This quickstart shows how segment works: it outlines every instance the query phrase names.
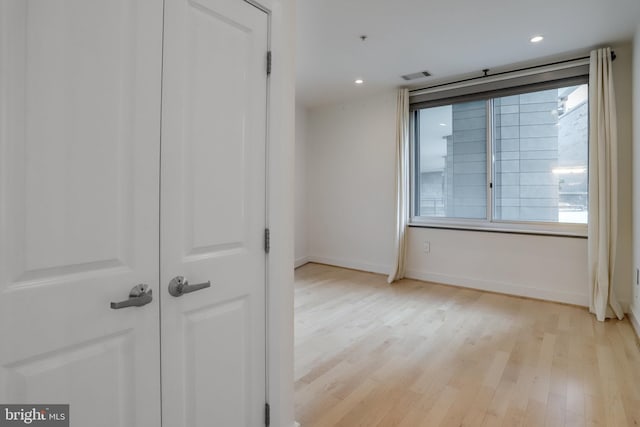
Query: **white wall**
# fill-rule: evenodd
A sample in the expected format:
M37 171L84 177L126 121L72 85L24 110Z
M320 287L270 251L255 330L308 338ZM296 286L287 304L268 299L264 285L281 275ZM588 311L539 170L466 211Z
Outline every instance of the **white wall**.
M613 46L617 55L614 65L614 80L618 125L618 150L619 208L619 231L614 281L616 292L626 313L628 312L631 299L632 284L635 277L632 259L632 135L632 69L633 57L632 45L630 42Z
M640 25L638 25L635 36L633 48L633 157L633 254L632 277L632 283L635 283L635 273L634 269L640 267ZM633 293L631 307L632 320L636 328L636 331L640 337L640 285L632 284Z
M394 90L348 103L309 110L307 118L308 209L309 251L310 259L314 261L383 273L389 273L393 252L395 164L394 152L396 94Z
M411 228L409 235L409 254L407 276L425 280L492 291L588 306L588 295L586 291L587 277L587 239L512 234L417 228ZM430 253L424 253L422 244L426 241L430 242Z
M309 257L313 261L388 274L393 259L395 92L384 92L379 95L346 103L309 110L307 116L308 207ZM458 285L583 305L588 305L587 276L587 239L412 228L409 232L408 276ZM631 297L631 152L631 44L614 45L617 55L614 73L617 98L620 151L619 173L621 206L616 285L617 292L626 308ZM422 253L425 239L431 243L430 254Z
M295 190L295 235L294 252L295 268L304 264L308 261L308 238L307 223L308 217L307 198L307 112L305 107L300 105L296 105L295 116L295 180L294 184Z

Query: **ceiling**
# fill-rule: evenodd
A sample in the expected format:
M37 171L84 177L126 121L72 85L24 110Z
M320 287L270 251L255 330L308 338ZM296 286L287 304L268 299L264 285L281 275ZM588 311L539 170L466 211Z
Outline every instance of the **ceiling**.
M309 107L335 103L387 89L409 85L399 76L426 70L433 76L410 82L410 86L425 86L432 82L470 74L480 75L482 70L576 53L582 54L592 47L614 44L631 40L640 20L640 0L331 0L297 0L297 102ZM540 43L532 44L528 39L540 33L546 38ZM356 77L366 81L363 85L354 85ZM365 41L360 40L361 35L368 35Z

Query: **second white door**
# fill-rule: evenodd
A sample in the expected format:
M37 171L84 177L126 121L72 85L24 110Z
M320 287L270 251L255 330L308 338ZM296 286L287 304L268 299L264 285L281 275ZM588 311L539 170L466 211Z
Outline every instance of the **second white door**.
M264 246L265 212L265 183L268 23L268 14L246 2L237 0L166 0L165 5L162 136L161 141L161 248L160 253L162 388L163 426L254 426L263 424L265 397L265 256ZM172 297L167 290L172 279L178 288ZM208 282L211 286L195 288L188 287Z

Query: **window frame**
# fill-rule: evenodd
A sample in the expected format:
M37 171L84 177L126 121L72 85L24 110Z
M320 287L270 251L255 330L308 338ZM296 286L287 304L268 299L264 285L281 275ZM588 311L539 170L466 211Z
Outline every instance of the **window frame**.
M473 91L463 88L463 96L458 95L460 88L455 89L456 96L447 96L447 90L442 91L438 90L439 95L432 100L424 100L425 96L421 94L419 102L410 101L410 130L409 135L410 211L408 226L413 227L421 227L528 234L579 237L587 237L588 224L559 222L503 220L494 219L495 203L494 191L495 175L495 141L493 141L494 115L494 99L511 94L522 94L580 84L588 84L588 74L578 71L570 78L559 78L540 81L540 76L536 74L536 84L511 86L503 84L503 88L493 91L483 90L482 85ZM486 104L486 169L486 215L484 219L474 219L443 217L421 216L417 214L417 203L420 189L416 182L418 178L419 142L419 121L417 117L420 110L441 105L451 105L468 101L471 100L483 100Z

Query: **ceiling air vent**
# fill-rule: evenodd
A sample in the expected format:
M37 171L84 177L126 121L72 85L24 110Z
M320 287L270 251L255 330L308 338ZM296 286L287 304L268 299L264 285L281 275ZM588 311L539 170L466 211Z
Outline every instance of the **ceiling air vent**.
M400 76L405 80L408 81L412 80L419 79L431 76L431 75L432 74L427 71L421 71L423 72L419 72L405 75Z

